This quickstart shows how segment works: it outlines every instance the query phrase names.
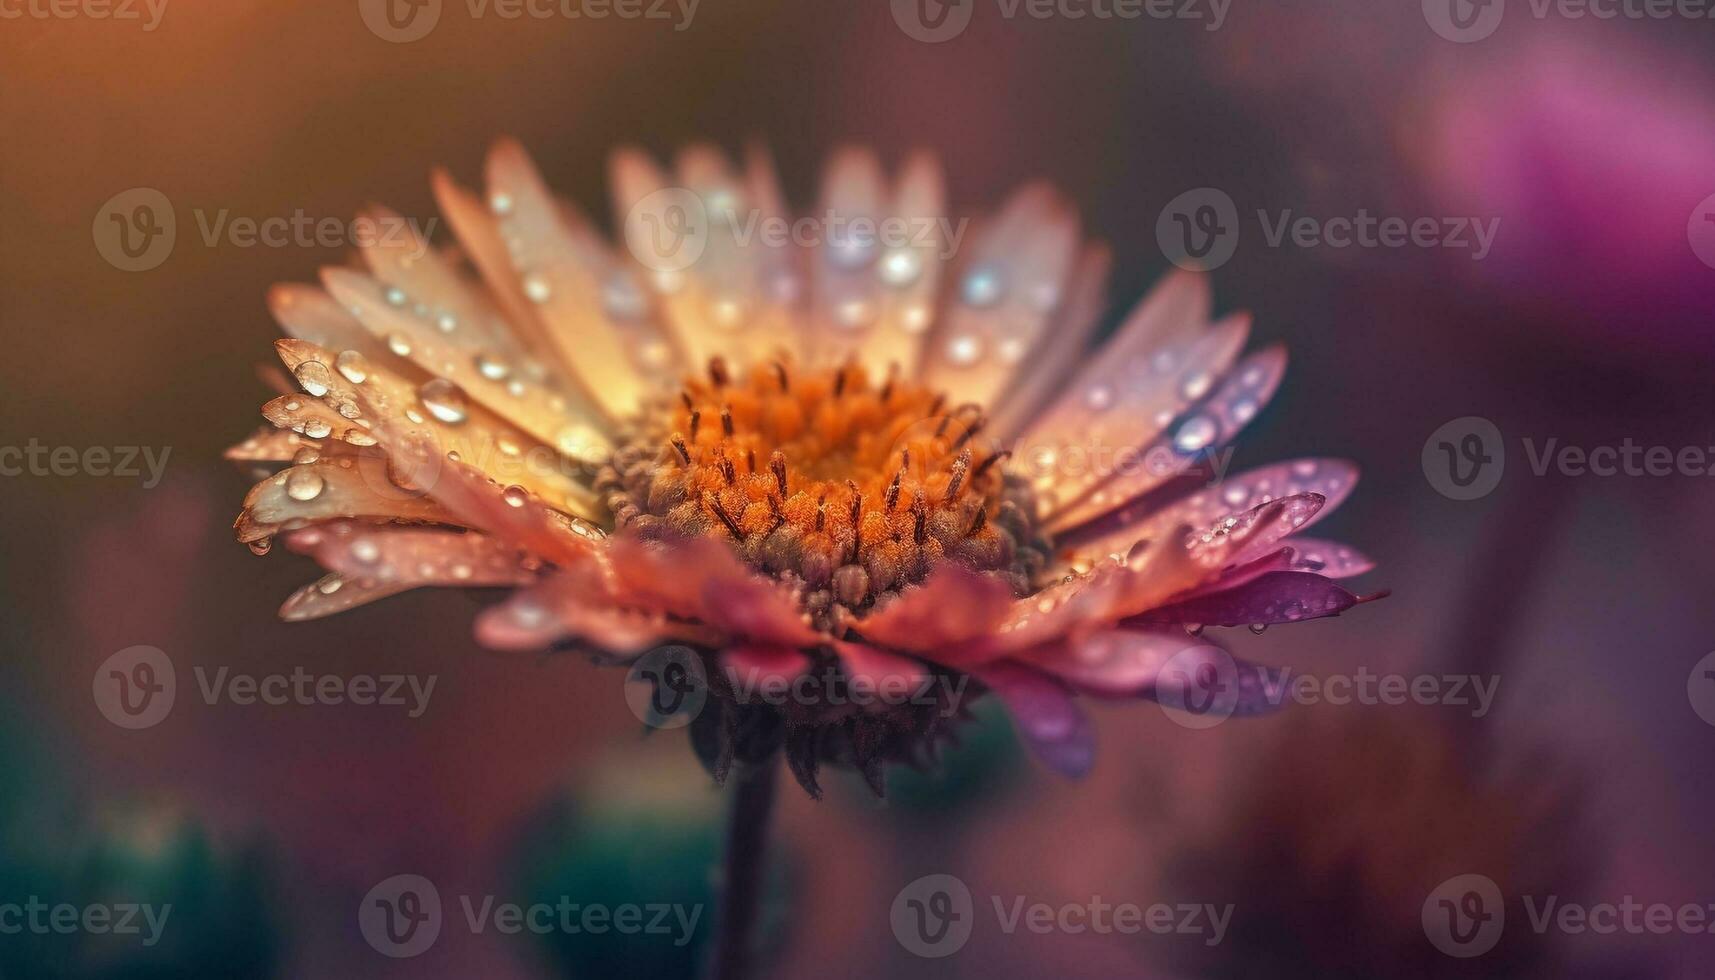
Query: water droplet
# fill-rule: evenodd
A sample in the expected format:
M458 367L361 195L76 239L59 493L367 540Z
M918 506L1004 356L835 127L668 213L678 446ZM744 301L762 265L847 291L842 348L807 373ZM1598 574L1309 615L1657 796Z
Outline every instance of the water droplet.
M1207 394L1212 384L1212 377L1208 371L1197 371L1187 376L1182 382L1180 389L1181 397L1188 401L1200 399Z
M1197 623L1184 623L1183 626L1188 635L1195 637L1201 636L1205 628L1203 624Z
M344 582L343 578L337 574L330 574L319 581L316 586L317 590L324 595L331 595L338 591L343 586Z
M461 424L468 418L468 401L464 392L459 386L444 378L434 378L419 387L418 396L424 408L439 421L449 424Z
M1027 346L1024 341L1017 338L1006 338L997 347L998 356L1005 362L1015 364L1023 359L1027 351Z
M367 564L377 561L380 556L380 548L374 540L366 536L353 541L350 547L350 552L353 558L360 562Z
M405 335L398 333L392 333L387 336L386 341L388 348L396 355L403 357L409 356L412 351L411 343Z
M1086 393L1085 403L1088 408L1094 411L1103 411L1112 405L1114 394L1112 388L1104 384L1093 385Z
M1244 504L1249 498L1250 494L1246 487L1241 484L1233 484L1223 490L1223 499L1227 505L1237 507Z
M331 425L322 419L312 419L305 422L303 434L309 438L318 439L326 438L332 432Z
M999 301L1004 290L1004 283L1000 270L992 266L983 266L971 271L965 278L961 287L961 295L966 304L977 307L991 306Z
M1263 623L1251 623L1248 628L1253 634L1262 635L1267 629L1269 624Z
M1248 423L1255 415L1258 409L1257 403L1253 400L1246 398L1233 403L1230 410L1230 414L1235 421L1241 424Z
M421 414L414 409L407 409L405 413L408 420L414 424L422 425L426 419Z
M477 354L474 360L475 367L482 376L492 381L504 381L510 374L510 368L507 363L490 353L485 352Z
M326 365L317 360L309 360L301 363L294 369L294 376L305 392L315 397L320 397L328 392L333 382L331 373Z
M552 289L547 279L539 274L530 274L523 279L523 289L526 296L530 301L540 304L545 302L552 296Z
M907 331L915 334L925 332L930 325L931 319L929 308L923 304L913 304L901 313L901 325Z
M376 445L378 441L373 435L360 428L350 428L341 436L345 442L351 445L361 447L368 447Z
M473 575L473 569L467 564L460 563L452 565L449 571L453 578L460 580L469 580Z
M616 320L627 321L640 319L647 311L646 297L629 276L615 275L603 287L603 299L604 307L609 316Z
M340 374L353 384L363 384L368 377L369 367L365 358L355 350L346 350L337 355L335 365Z
M859 329L872 324L876 316L875 307L860 298L842 302L835 313L838 324L847 329Z
M922 259L913 249L898 249L889 252L880 263L880 278L889 285L901 288L909 286L917 281L922 271Z
M505 192L495 191L489 197L489 207L492 213L498 216L505 216L511 214L513 210L513 198Z
M510 506L515 508L522 507L528 500L528 492L522 487L517 485L507 486L503 493L503 499Z
M740 325L743 313L742 304L731 298L724 298L714 301L711 305L711 316L718 325L724 328L731 329Z
M247 546L255 555L262 556L270 552L272 545L272 539L267 537L255 541L247 542Z
M301 502L313 500L323 492L325 485L323 477L313 469L293 469L286 475L285 488L288 497Z
M1212 418L1205 415L1198 415L1189 419L1180 427L1173 440L1174 448L1181 453L1193 453L1206 448L1214 442L1219 433L1218 427Z
M399 307L404 306L408 299L407 295L404 290L395 286L386 289L383 294L384 301L390 306Z
M436 325L439 330L444 333L451 333L455 331L458 325L458 320L453 314L443 312L436 318Z
M968 334L949 339L946 350L946 355L951 362L958 366L970 366L978 361L982 353L982 345L980 340L973 335Z
M318 448L311 446L304 446L296 451L292 461L294 465L304 465L316 462L321 457Z

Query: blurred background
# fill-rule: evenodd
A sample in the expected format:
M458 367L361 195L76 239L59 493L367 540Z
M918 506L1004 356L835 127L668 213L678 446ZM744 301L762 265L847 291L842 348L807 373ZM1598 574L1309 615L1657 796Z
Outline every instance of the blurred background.
M1088 232L1113 243L1110 325L1170 266L1156 235L1163 208L1186 191L1213 187L1234 201L1240 230L1233 256L1213 272L1218 308L1254 311L1259 342L1284 341L1294 360L1281 395L1238 443L1237 468L1313 453L1357 460L1365 480L1326 531L1379 559L1363 586L1394 593L1340 619L1219 637L1244 657L1318 676L1478 677L1499 686L1483 717L1469 705L1314 705L1196 730L1151 705L1096 706L1102 754L1092 777L1070 784L1033 766L994 714L935 777L895 776L886 802L840 779L820 803L783 786L767 934L772 975L1036 977L1705 976L1715 936L1679 917L1666 929L1535 927L1526 904L1710 906L1715 902L1715 684L1702 661L1715 646L1715 497L1707 471L1612 476L1531 470L1530 445L1715 447L1715 222L1715 23L1692 4L1581 18L1552 3L1183 0L1148 8L1073 0L1045 8L984 0L707 0L652 16L502 16L503 2L400 5L393 24L439 9L432 29L410 41L358 1L167 0L165 4L0 0L0 444L169 452L159 476L1 476L0 901L171 903L173 918L155 945L92 931L0 934L0 977L685 976L702 957L708 914L681 945L657 936L505 934L465 927L454 899L707 904L722 801L677 732L641 738L616 674L579 658L491 654L470 640L471 616L494 596L417 592L320 622L280 624L277 604L314 572L300 557L253 557L227 530L250 480L219 457L255 427L273 338L265 291L347 258L344 245L246 246L198 227L219 217L345 219L375 201L427 222L433 164L474 183L493 139L519 137L558 190L606 217L606 156L623 143L665 154L692 140L771 145L794 203L812 203L821 159L844 143L939 152L960 209L983 210L1026 179L1049 178L1081 206ZM204 704L193 670L436 678L422 715L377 706ZM1004 930L993 904L1232 906L1224 935ZM432 950L395 961L366 943L355 912L376 883L406 872L433 880L450 914ZM1339 247L1268 240L1282 214L1326 221L1372 216L1495 223L1491 245ZM138 644L162 649L178 667L179 706L158 725L128 731L100 712L91 684L103 660ZM913 880L944 872L976 896L975 932L954 956L924 960L896 940L889 909ZM177 244L154 268L126 272L98 250L106 204L135 187L159 191L177 214ZM1476 500L1444 495L1424 453L1443 424L1472 415L1491 421L1507 449L1504 477ZM1434 890L1475 873L1506 895L1505 932L1484 956L1454 958L1433 942ZM969 21L944 42L920 39L943 16Z

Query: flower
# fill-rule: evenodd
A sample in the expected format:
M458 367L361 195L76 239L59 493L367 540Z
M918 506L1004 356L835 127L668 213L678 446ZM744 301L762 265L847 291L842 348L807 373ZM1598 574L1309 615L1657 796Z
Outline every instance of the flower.
M1232 712L1264 707L1262 676L1200 638L1201 628L1334 616L1362 600L1334 581L1372 567L1348 547L1295 537L1350 493L1356 469L1339 460L1295 460L1212 483L1199 472L1274 393L1286 361L1278 348L1240 357L1250 321L1242 314L1213 321L1207 280L1189 271L1168 277L1091 358L1084 351L1101 317L1108 252L1082 241L1073 211L1050 187L1028 186L970 235L945 215L939 167L919 156L890 181L870 153L846 150L829 165L819 217L789 221L770 161L755 152L739 170L710 148L685 152L674 180L640 152L617 153L611 175L628 249L611 248L576 207L553 197L519 145L502 141L488 157L486 202L438 172L434 187L460 248L436 250L396 214L375 208L361 267L324 270L322 287L278 286L270 304L289 337L275 346L298 385L263 407L272 425L228 453L253 464L289 464L251 489L236 525L239 538L260 552L276 537L330 571L285 602L285 619L310 619L423 585L506 587L512 595L479 616L477 637L492 648L588 647L625 659L664 645L687 646L709 668L716 710L702 713L692 739L714 772L783 743L796 776L813 794L818 761L855 764L879 791L883 763L932 753L971 678L1006 703L1038 757L1067 774L1090 767L1093 732L1073 696L1173 698L1218 667L1232 673ZM751 695L789 690L787 706Z

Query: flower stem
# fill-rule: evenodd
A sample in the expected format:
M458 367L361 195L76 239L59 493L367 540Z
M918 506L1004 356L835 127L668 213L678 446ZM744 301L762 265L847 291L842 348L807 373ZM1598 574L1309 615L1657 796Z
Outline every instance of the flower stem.
M720 904L718 911L717 931L709 972L710 980L740 980L750 975L753 964L754 934L764 892L770 818L776 791L776 772L780 759L772 753L760 763L736 765L731 775L733 791L725 838Z

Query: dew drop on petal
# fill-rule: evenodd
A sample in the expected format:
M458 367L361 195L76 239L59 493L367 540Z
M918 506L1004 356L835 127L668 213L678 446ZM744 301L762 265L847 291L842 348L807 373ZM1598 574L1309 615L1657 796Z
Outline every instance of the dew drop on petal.
M366 360L359 352L352 350L347 350L338 354L335 361L335 365L340 374L353 384L363 384L368 377L369 367Z
M1182 453L1193 453L1209 447L1218 436L1218 427L1213 419L1205 415L1196 415L1183 423L1174 437L1173 443L1176 450Z
M1085 403L1088 408L1094 411L1103 411L1112 405L1114 394L1110 386L1103 384L1098 384L1090 387L1085 393Z
M252 553L259 556L267 555L271 551L272 545L272 539L267 537L255 541L247 542L247 546Z
M523 289L526 296L530 301L540 304L545 302L552 296L552 289L547 279L539 274L530 274L523 279Z
M913 304L904 311L901 316L901 326L910 333L921 333L927 330L931 321L931 315L928 307L922 304Z
M915 283L922 273L922 260L915 251L908 249L897 249L889 252L880 264L880 278L889 285L902 288Z
M378 441L375 436L360 428L350 428L343 434L342 439L348 444L359 447L368 447L376 445Z
M322 439L331 434L331 424L321 419L311 419L304 424L303 435L315 439Z
M477 370L483 377L495 381L503 381L510 375L511 370L508 364L493 354L485 352L477 354L474 361Z
M374 540L366 536L353 541L350 547L350 552L353 558L365 564L369 564L378 560L380 556L380 548Z
M402 357L409 356L413 350L408 338L401 333L391 333L386 338L387 347L395 354Z
M511 196L504 192L497 191L492 193L489 198L489 207L492 213L498 216L504 216L510 214L513 209L513 200Z
M317 590L324 595L330 595L336 592L343 586L344 582L343 578L336 574L330 574L319 581L316 586Z
M1000 270L991 266L981 266L967 274L961 286L961 296L966 304L976 307L987 307L993 305L999 301L1004 290L1004 282Z
M294 500L302 502L313 500L323 492L325 482L320 474L311 469L294 469L288 473L285 483L285 489L288 496Z
M1262 635L1267 629L1268 624L1264 623L1251 623L1248 628L1253 634Z
M320 459L320 452L316 447L310 446L304 446L296 451L292 461L294 465L304 465L316 462Z
M946 356L955 366L969 366L977 362L982 354L982 343L976 336L967 334L952 338L948 342L946 349Z
M464 392L459 386L444 378L434 378L419 387L418 396L424 408L439 421L449 424L461 424L468 418L468 401Z
M1180 391L1181 397L1187 400L1196 400L1202 398L1209 390L1212 384L1212 377L1208 371L1198 371L1192 373L1182 380Z
M508 505L515 508L524 506L528 499L528 492L522 487L517 485L507 486L503 493L503 498Z
M294 370L294 376L305 392L315 397L320 397L328 392L332 384L332 376L327 366L320 361L308 360L299 364Z
M452 313L441 313L436 320L436 325L439 330L444 333L451 333L455 331L458 325L458 320Z
M387 304L396 307L400 307L406 304L408 298L403 289L395 286L387 288L382 295Z
M1236 402L1231 406L1230 413L1235 421L1242 424L1247 423L1254 417L1257 411L1257 403L1247 397Z

